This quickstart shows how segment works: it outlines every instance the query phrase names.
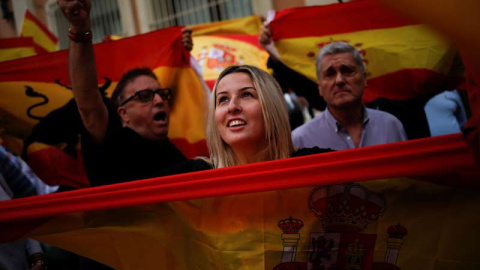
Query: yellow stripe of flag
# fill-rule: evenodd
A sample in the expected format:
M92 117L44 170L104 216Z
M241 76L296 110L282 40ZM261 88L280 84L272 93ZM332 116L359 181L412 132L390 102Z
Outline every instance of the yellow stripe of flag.
M240 34L259 35L261 27L261 20L259 16L253 15L252 16L241 18L210 23L195 25L191 26L194 36L201 35L224 34Z
M395 28L371 30L317 37L311 37L284 39L277 41L275 45L283 61L295 70L304 74L312 80L317 81L315 66L316 54L320 48L319 44L322 44L333 41L347 41L358 49L363 55L366 62L367 72L370 78L375 78L403 69L428 69L446 75L457 51L443 39L425 26L421 25L412 25L402 27Z
M0 49L0 61L6 61L24 57L32 56L36 54L34 48L32 47L22 47L18 48L6 48Z
M196 143L205 139L205 135L203 131L203 117L204 113L203 108L206 108L207 104L202 104L206 91L202 91L203 88L194 71L190 68L182 68L160 67L154 70L159 79L161 84L171 88L176 89L174 98L175 102L172 107L172 111L170 115L169 138L173 139L178 138L182 138L191 143ZM190 91L193 89L199 89L196 91Z
M27 37L33 37L35 43L41 47L48 52L58 51L58 39L37 19L27 10L25 16L22 26L21 35Z

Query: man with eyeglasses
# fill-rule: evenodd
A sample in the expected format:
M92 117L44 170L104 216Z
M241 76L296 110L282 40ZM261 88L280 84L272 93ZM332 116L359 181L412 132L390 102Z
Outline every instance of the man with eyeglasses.
M86 0L82 1L59 0L58 3L64 15L71 24L69 31L70 45L69 68L71 76L72 88L84 126L81 138L84 164L91 186L97 186L146 178L156 176L156 173L186 160L185 156L168 140L169 116L170 112L169 101L172 89L162 88L155 74L149 68L139 68L131 70L124 74L118 83L112 95L113 104L107 100L103 100L97 86L97 79L90 26L90 1ZM182 37L183 46L188 50L192 49L191 29L184 29Z

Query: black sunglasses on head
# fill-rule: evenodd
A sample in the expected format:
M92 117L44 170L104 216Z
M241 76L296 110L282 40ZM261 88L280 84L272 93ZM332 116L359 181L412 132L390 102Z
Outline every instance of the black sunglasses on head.
M125 100L119 105L122 106L134 99L136 97L138 97L139 101L143 102L144 103L152 101L154 98L155 94L157 94L165 101L169 100L171 97L171 89L169 88L159 88L155 90L153 90L147 89L138 91L133 95Z

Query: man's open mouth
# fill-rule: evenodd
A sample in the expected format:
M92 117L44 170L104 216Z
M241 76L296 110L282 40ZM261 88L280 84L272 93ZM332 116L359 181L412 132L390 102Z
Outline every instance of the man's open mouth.
M153 119L155 120L153 121L165 121L166 119L166 113L162 111L160 112L159 112L155 114Z

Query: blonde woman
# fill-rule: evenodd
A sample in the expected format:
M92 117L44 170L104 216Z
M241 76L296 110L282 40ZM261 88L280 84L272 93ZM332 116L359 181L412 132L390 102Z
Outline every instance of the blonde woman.
M297 156L331 151L330 149L306 148L294 151L286 104L281 89L273 77L266 72L253 66L244 65L242 66L231 66L225 69L219 76L211 96L207 135L207 143L211 158L197 158L175 167L163 174L170 174L233 166Z

